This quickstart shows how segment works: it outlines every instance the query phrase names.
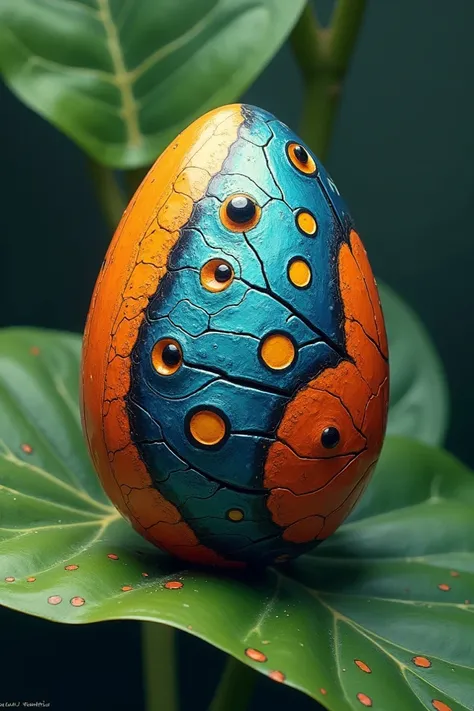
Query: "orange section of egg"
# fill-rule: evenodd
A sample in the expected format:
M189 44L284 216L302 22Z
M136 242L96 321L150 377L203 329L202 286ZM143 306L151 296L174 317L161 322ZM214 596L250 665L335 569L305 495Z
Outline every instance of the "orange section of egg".
M348 515L364 491L379 455L385 431L388 406L388 366L386 358L386 335L376 287L364 249L357 234L352 230L349 245L344 244L339 253L339 270L340 290L344 305L346 346L351 361L342 361L336 368L328 368L300 391L288 405L277 431L277 441L270 446L266 460L264 484L271 490L268 501L273 521L285 529L283 539L297 543L328 538ZM321 440L321 431L330 426L337 427L341 438L333 449L324 449Z
M143 536L172 553L192 561L209 564L234 565L199 543L194 533L181 517L177 509L152 488L150 477L130 439L130 426L124 402L129 386L130 358L146 308L166 270L168 256L179 235L179 231L189 218L195 201L204 196L211 177L220 170L243 120L240 105L232 105L210 112L193 123L168 147L153 166L128 206L116 231L94 290L84 336L81 391L82 399L82 420L91 456L106 493L120 511ZM133 488L133 495L125 496L123 486Z

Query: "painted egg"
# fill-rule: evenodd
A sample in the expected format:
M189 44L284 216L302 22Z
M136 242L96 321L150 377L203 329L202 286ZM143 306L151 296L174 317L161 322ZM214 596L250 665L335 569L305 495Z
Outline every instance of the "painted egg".
M365 251L337 187L309 148L286 126L269 113L251 106L229 105L206 114L184 130L155 163L126 210L109 249L94 291L84 339L82 383L83 424L93 462L108 496L133 527L154 544L180 558L208 565L266 564L288 560L330 536L351 511L365 489L380 452L385 431L388 396L388 354L384 322L377 289Z

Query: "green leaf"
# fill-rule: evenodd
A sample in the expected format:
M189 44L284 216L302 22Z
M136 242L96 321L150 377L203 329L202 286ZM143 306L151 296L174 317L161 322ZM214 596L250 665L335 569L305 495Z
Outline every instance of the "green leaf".
M390 412L387 430L389 434L406 436L430 444L442 444L448 427L449 411L449 401L447 385L442 364L425 328L415 313L387 285L380 285L379 289L387 327L390 353Z
M117 168L131 168L152 163L161 152L187 124L211 108L234 101L258 75L279 48L297 20L305 0L148 0L2 0L0 7L0 68L9 86L23 101L73 139L98 162Z
M374 709L389 711L433 709L432 700L443 701L454 711L473 707L474 673L474 477L463 465L444 452L407 439L389 437L372 483L352 518L331 539L290 566L240 576L183 567L146 543L106 502L85 452L77 409L80 338L70 335L29 329L7 329L0 334L0 603L14 609L62 623L81 623L124 618L162 622L194 634L261 672L280 679L323 703L330 711L355 711L371 698Z

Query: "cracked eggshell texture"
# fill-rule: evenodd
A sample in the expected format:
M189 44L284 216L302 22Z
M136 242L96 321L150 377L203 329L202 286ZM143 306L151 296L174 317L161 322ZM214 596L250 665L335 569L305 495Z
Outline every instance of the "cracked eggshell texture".
M236 566L282 562L307 550L334 532L363 493L379 455L385 431L388 401L388 356L385 329L377 289L364 248L337 188L316 157L288 127L260 108L235 104L212 111L194 122L168 147L150 171L125 212L107 254L94 291L84 338L82 373L82 418L91 456L107 495L135 529L156 545L182 559L208 565Z

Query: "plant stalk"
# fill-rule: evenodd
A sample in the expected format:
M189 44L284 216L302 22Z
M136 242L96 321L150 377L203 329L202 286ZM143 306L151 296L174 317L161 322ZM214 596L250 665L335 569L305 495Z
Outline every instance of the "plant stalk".
M259 675L252 668L241 662L233 657L229 656L227 660L225 668L214 697L208 711L245 711L252 697L255 686Z
M142 653L146 711L178 711L179 706L176 667L175 631L171 626L153 622L143 622L141 626L142 640Z
M89 171L94 185L97 198L108 227L113 234L121 218L126 206L125 198L120 188L113 171L97 162L93 160L89 159Z
M314 151L321 160L326 161L342 91L342 87L350 62L364 16L367 0L337 0L328 28L322 27L310 1L306 6L290 37L290 44L304 81L304 97L300 133L303 139Z

